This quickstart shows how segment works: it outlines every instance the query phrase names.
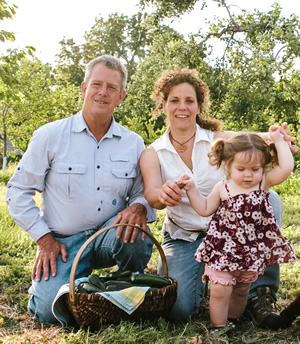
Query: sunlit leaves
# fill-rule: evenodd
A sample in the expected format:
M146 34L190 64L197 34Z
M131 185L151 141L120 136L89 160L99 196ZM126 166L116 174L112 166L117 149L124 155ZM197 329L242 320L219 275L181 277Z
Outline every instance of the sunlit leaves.
M16 13L16 9L18 7L14 5L10 6L8 5L6 0L0 0L0 22L4 20L5 19L13 19ZM7 40L12 41L16 40L15 39L14 33L5 31L6 30L0 30L0 41L4 42Z

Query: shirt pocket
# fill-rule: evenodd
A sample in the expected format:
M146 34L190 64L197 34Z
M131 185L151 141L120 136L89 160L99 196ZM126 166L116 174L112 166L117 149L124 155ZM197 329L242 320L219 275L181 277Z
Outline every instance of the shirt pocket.
M136 178L137 173L135 165L133 165L128 155L124 154L111 154L110 158L111 160L111 175L112 181L111 185L114 189L115 194L118 194L121 198L125 199L128 195L129 191L133 184L134 178Z
M70 201L80 201L84 199L87 167L85 164L71 163L67 163L56 163L53 169L55 174L55 178L53 175L53 180L55 188L59 194L64 198Z
M125 169L126 168L122 169L112 169L111 171L113 175L117 178L126 178L124 179L131 178L135 178L136 176L136 170L133 168L129 168Z

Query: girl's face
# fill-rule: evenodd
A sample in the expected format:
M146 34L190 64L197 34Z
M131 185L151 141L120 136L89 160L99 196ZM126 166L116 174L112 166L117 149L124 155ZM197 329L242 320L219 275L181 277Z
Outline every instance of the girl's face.
M263 173L262 159L260 155L255 153L250 155L244 152L236 153L230 167L230 179L238 186L245 189L249 189L254 187L259 184L262 179Z
M196 117L200 110L197 100L196 93L194 87L188 83L182 83L171 88L167 101L163 101L163 110L166 114L169 122L171 126L179 128L194 128L196 121Z

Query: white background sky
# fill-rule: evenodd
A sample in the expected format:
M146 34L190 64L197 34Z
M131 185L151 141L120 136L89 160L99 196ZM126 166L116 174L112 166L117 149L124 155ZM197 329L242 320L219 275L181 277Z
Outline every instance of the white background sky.
M110 13L118 13L130 16L138 11L138 0L24 0L7 0L8 4L13 4L17 5L16 16L13 20L6 20L1 23L1 29L14 32L17 40L14 43L0 42L0 55L4 54L7 48L23 48L28 45L33 45L36 49L36 55L44 62L54 63L55 59L55 55L59 53L60 49L59 43L64 37L68 39L73 38L76 44L82 44L84 33L89 31L94 24L96 18L102 17L106 20ZM211 0L207 0L208 7L201 12L200 8L197 4L194 12L186 16L180 23L174 23L174 28L181 33L186 34L204 26L205 19L213 20L216 17L227 17L227 13L225 9L221 9L216 6L215 2ZM242 8L248 11L256 9L265 12L269 11L275 0L228 0L227 3L233 5L231 8L235 13L240 13ZM300 17L300 0L277 0L283 11L283 15L287 17L293 13Z

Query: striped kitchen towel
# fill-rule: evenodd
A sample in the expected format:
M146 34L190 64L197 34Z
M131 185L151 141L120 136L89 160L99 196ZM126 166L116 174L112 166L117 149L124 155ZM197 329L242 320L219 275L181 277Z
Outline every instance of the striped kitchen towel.
M134 287L127 288L119 291L109 291L100 293L100 295L104 297L111 302L121 309L125 311L126 313L131 314L141 305L144 300L146 292L151 288L149 287L138 287L134 286Z

